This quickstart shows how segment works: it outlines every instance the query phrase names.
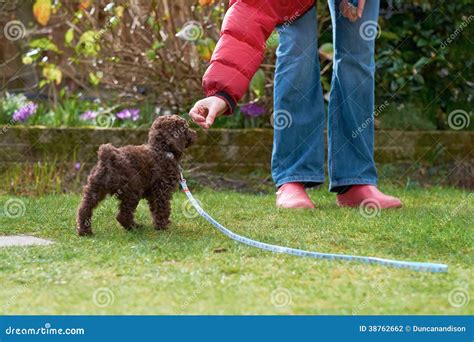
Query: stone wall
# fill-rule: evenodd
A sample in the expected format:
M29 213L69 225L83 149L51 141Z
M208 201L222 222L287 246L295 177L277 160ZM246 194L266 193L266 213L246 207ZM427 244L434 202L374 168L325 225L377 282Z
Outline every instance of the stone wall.
M95 163L97 147L103 143L111 143L117 146L129 144L140 144L146 141L147 130L137 129L103 129L69 128L13 127L4 126L0 131L0 166L3 168L9 165L19 163L32 163L40 161L79 162L84 165ZM273 131L265 129L229 130L221 129L214 129L207 132L200 132L198 142L190 150L185 162L187 167L195 167L200 170L231 174L248 174L256 170L268 172L270 165ZM431 164L457 162L472 162L474 158L474 132L458 131L376 131L376 143L375 158L378 163L421 163L426 162Z

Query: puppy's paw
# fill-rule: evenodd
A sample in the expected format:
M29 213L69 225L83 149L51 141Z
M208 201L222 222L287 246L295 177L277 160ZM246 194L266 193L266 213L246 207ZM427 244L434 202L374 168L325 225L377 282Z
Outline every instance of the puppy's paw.
M130 231L142 228L144 227L144 225L137 223L133 222L135 223L125 225L121 224L124 229L128 231Z
M83 229L82 227L82 229L78 227L77 229L76 227L77 234L80 236L92 236L93 234L92 230L90 229Z
M158 230L166 230L171 223L171 221L169 220L168 220L161 222L157 222L155 225L155 229Z
M131 227L131 229L141 229L145 226L142 224L138 223L134 223Z

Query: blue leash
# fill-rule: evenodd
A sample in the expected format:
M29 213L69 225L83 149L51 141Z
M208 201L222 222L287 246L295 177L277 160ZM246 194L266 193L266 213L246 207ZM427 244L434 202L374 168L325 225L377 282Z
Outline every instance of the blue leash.
M303 257L308 257L322 259L348 261L382 265L397 268L405 268L417 271L423 271L437 273L447 272L448 266L444 264L403 261L394 260L372 257L326 253L315 252L280 246L259 242L237 234L224 227L214 219L205 211L202 208L193 196L188 187L186 181L181 172L180 177L180 184L189 201L200 215L224 234L234 240L247 245L276 253L283 253Z

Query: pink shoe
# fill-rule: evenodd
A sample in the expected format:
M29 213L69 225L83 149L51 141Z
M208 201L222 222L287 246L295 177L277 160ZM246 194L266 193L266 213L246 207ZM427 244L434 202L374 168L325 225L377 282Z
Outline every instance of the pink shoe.
M276 193L277 196L276 203L277 208L308 208L313 209L314 205L309 197L305 191L303 184L299 183L290 182L282 185Z
M390 196L384 194L378 190L376 186L370 185L352 185L350 190L343 194L337 195L336 200L338 206L357 207L361 205L365 205L374 206L380 209L393 208L397 208L402 206L401 201L397 198Z

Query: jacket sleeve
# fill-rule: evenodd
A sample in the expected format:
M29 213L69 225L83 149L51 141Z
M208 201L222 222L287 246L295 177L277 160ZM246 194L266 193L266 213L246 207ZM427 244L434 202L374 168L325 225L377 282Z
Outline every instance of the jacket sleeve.
M254 74L258 69L263 60L266 41L279 21L278 15L273 11L272 0L231 0L231 5L224 18L221 35L211 59L210 64L203 77L203 86L206 96L218 96L225 100L229 108L228 114L232 112L236 104L244 95Z

